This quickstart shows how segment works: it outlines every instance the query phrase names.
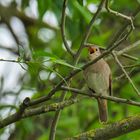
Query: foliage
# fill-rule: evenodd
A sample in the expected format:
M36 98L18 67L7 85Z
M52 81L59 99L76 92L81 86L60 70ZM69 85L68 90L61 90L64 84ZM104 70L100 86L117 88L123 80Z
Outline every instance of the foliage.
M12 0L8 6L10 12L5 14L5 18L1 19L3 23L11 22L13 16L17 18L23 26L28 46L26 45L20 36L16 35L21 43L16 42L19 47L23 48L23 55L18 56L18 47L16 47L16 53L12 50L10 55L16 55L17 65L21 64L21 69L24 69L24 74L20 74L17 78L19 82L17 83L20 88L18 91L8 91L18 100L15 105L18 106L20 101L17 96L19 96L24 91L33 92L31 99L36 99L48 94L51 89L55 87L57 83L58 83L74 69L78 69L87 62L87 53L85 48L81 53L79 63L75 66L75 60L66 50L63 42L60 28L63 4L63 0L39 0L35 1L31 0L21 0L21 5ZM82 132L103 126L98 119L98 109L96 99L84 98L78 103L68 107L62 110L58 124L56 134L56 139L61 140L65 138L73 136ZM99 0L69 0L67 4L66 14L65 33L68 43L73 51L76 52L80 45L88 24L93 16L100 2ZM30 139L39 140L44 140L48 139L52 120L55 113L54 112L25 119L16 123L15 126L10 135L9 140L26 140ZM88 40L89 43L96 44L106 49L117 32L124 24L125 20L107 12L104 8L96 19L91 33ZM113 80L113 88L114 96L140 101L139 97L137 95L126 78L115 79L123 73L112 58L108 63L109 63L112 70ZM113 122L140 112L138 107L118 103L110 102L108 103L109 111L109 123ZM127 15L131 15L135 10L139 4L139 0L135 1L129 0L115 0L110 2L111 8ZM139 30L140 20L139 14L134 21L135 29L129 37L116 50L120 50L131 44L132 44L139 40L140 34ZM81 72L70 80L70 82L63 81L66 85L80 89L85 88L85 83L82 72ZM128 53L138 58L138 61L131 60L122 56L119 57L123 65L129 65L139 63L140 56L139 55L139 48L137 48ZM129 68L128 67L127 72L132 71L132 79L138 89L140 90L139 82L140 83L139 67ZM115 140L122 140L139 139L140 130L114 139ZM59 97L62 91L57 91L53 99L48 101L46 104L50 104L55 102L59 102ZM35 18L27 9L32 7L32 5L36 6L37 15ZM7 91L1 90L1 98L7 99L3 95L8 96ZM66 97L67 100L71 96L71 92L67 92ZM12 11L13 2L15 2L14 9L16 10L16 14ZM6 127L0 131L1 135L5 133ZM2 85L3 76L1 76L1 87ZM16 110L15 108L11 108L11 112ZM1 114L3 111L1 108ZM1 10L0 15L2 15Z

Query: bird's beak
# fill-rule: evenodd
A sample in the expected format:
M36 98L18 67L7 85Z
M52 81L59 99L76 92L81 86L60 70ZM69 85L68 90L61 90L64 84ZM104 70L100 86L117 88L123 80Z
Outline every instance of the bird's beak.
M88 49L90 53L91 54L96 52L94 51L96 51L94 47L88 47Z
M94 49L93 44L85 44L84 47L88 48L89 53L91 54L95 52L95 47Z

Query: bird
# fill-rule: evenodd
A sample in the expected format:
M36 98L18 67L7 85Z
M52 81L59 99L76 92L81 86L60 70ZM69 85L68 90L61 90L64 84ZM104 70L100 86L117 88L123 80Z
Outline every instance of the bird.
M87 83L88 87L92 92L92 93L96 93L102 95L108 95L112 96L112 89L111 74L111 70L107 62L102 58L101 59L96 62L97 63L92 64L85 69L84 71L84 75L86 83ZM108 113L107 100L105 99L97 98L99 114L99 120L102 122L107 122L108 118ZM88 56L91 61L95 59L102 54L98 46L93 44L91 45L85 45L86 48L88 48Z

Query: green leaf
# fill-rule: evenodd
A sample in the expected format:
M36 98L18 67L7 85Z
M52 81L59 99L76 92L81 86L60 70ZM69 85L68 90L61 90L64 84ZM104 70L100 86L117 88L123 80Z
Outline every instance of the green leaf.
M50 6L51 1L49 0L37 0L38 4L38 9L40 20L42 18L46 11Z
M59 59L51 59L52 62L66 66L74 69L80 69L80 68L72 65L68 63L63 60Z
M49 58L44 61L50 61L54 63L62 65L75 69L80 69L80 68L72 65L66 62L57 56L53 54L48 52L39 51L35 53L35 56L40 57L42 57Z
M73 1L73 3L75 7L73 8L76 8L82 16L83 16L87 23L91 20L92 16L88 10L85 10L87 9L79 4L78 3L77 1Z
M34 56L37 57L45 57L50 58L59 59L59 57L49 52L43 51L39 51L35 52Z
M28 5L29 7L29 2L31 1L27 0L22 0L21 6L24 10Z
M80 5L83 6L83 0L77 0Z

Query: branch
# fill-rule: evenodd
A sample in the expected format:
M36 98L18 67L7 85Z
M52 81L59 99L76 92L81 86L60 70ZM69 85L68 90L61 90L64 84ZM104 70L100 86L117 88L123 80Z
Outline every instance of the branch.
M61 24L61 31L62 39L64 43L64 45L66 49L70 55L74 56L74 52L70 49L70 47L67 42L66 40L65 33L65 26L66 12L66 7L68 0L64 0L63 5L62 13Z
M121 98L116 97L112 96L102 96L104 95L93 93L95 94L86 94L85 91L84 91L77 89L63 86L62 85L61 89L67 91L69 91L79 94L90 97L99 98L108 99L106 100L112 101L118 103L122 103L135 106L139 106L140 108L140 102L136 102L132 100Z
M109 2L110 1L106 0L105 5L106 10L110 13L125 19L129 21L130 22L133 29L134 29L134 25L133 22L132 17L128 16L125 15L116 11L112 10L109 6Z
M140 45L140 40L139 40L134 43L128 46L121 50L117 52L117 55L122 55L124 53L131 51L133 49L134 49Z
M28 106L30 101L30 98L26 97L23 102L20 106L16 116L18 120L20 117L21 119L21 117L25 110Z
M66 139L69 140L82 140L86 139L103 140L109 140L109 139L117 137L133 131L140 129L140 114L134 116L127 118L126 118L117 122L110 124L102 128L99 128L88 131L80 134L74 137Z
M6 24L12 35L17 45L18 49L18 54L20 57L20 45L23 47L20 41L19 40L19 39L13 30L10 24L9 25L9 21L5 21Z
M117 41L115 40L118 40L122 34L126 29L129 25L131 23L127 21L129 20L126 20L126 22L120 29L116 34L114 38L110 44L108 46L109 49L114 43L115 42ZM137 16L140 11L140 5L139 5L132 15L131 17L133 17L133 19ZM131 25L131 27L132 27L132 26Z
M84 35L82 41L78 50L75 56L75 60L77 64L78 63L80 54L83 48L87 41L92 29L94 23L98 15L102 9L103 5L105 1L106 0L101 0L101 1L96 12L90 22L89 25L88 25Z
M49 140L55 140L56 130L57 125L61 114L61 110L57 110L55 114L54 118L52 122L50 131ZM64 93L66 92L62 93L61 97L60 95L60 100L61 102L65 100L66 93Z
M134 64L126 66L122 66L125 68L131 68L136 67L140 67L140 63L138 64Z
M8 108L17 109L17 107L15 105L7 104L2 105L4 104L0 104L0 110L3 109Z
M128 58L134 61L138 61L140 59L131 55L129 55L125 53L121 55L124 56L122 57Z
M126 76L128 80L131 84L133 88L137 94L139 97L140 95L140 94L138 90L132 80L127 73L124 68L120 61L118 59L115 53L113 51L112 53L113 55L115 60L120 67L123 72Z
M23 110L21 114L19 116L19 112L15 113L4 119L0 120L0 128L2 128L8 125L18 121L25 118L33 116L38 115L49 112L54 111L56 111L62 109L71 105L78 102L80 100L76 99L70 99L72 100L67 100L62 102L56 103L49 105L42 105L39 107L34 108L30 109L27 109Z
M139 40L134 43L130 45L119 51L115 51L115 52L117 56L121 56L121 55L125 57L127 55L124 56L125 53L131 51L132 49L136 49L136 46L137 48L140 44L140 40ZM112 59L112 55L111 55L106 58L105 59L105 60L109 60Z

